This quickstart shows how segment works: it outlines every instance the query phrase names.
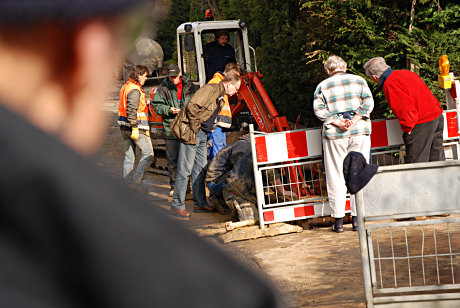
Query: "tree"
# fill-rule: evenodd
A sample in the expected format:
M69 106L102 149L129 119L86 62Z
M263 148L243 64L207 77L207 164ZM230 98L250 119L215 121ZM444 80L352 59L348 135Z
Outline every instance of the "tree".
M177 54L176 31L178 26L185 22L189 21L190 9L190 1L184 0L167 0L170 9L168 17L162 21L159 25L156 39L158 43L162 46L164 53L164 60L173 60L173 62L177 62Z
M157 39L164 49L167 59L175 54L175 35L177 27L183 22L204 19L204 13L207 8L213 9L217 19L242 19L248 21L250 30L260 29L262 37L262 46L257 47L257 65L263 76L262 82L280 114L287 116L290 121L295 121L298 114L302 114L303 122L308 127L320 125L314 115L312 106L313 94L317 84L327 77L322 64L332 54L339 55L347 62L349 72L365 77L362 65L370 58L376 56L383 56L389 65L396 69L412 68L417 71L440 101L445 102L444 92L437 87L438 59L443 53L448 55L451 67L455 74L459 75L460 55L457 51L460 44L459 25L460 6L448 0L411 0L405 1L385 0L198 0L165 0L171 3L170 15L161 25ZM367 80L373 91L376 104L372 117L377 118L392 116L382 92L376 92L374 84Z

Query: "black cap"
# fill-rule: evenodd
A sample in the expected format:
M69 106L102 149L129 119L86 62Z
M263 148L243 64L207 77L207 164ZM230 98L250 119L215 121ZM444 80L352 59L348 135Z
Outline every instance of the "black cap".
M80 20L98 16L107 16L122 12L124 10L133 8L136 4L146 1L144 0L53 0L0 0L0 24L13 24L20 25L26 23L33 23L41 21L63 21L67 22Z
M175 77L180 75L180 69L177 64L172 64L168 66L167 72L167 76L170 77Z
M352 194L355 194L363 188L371 179L377 171L379 165L372 164L368 164L362 153L352 151L347 154L344 160L343 167L343 171L345 182L349 192Z

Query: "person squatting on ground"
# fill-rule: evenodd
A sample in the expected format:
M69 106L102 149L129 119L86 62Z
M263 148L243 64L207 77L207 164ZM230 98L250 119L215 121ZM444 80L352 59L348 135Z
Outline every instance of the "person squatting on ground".
M445 154L443 148L443 131L444 125L442 108L439 102L432 93L420 77L415 73L408 70L394 70L390 68L382 57L374 57L364 64L365 73L374 83L378 84L378 89L384 92L388 105L398 119L402 130L406 153L405 158L405 163L410 163L436 161L445 161Z
M246 134L220 151L212 161L208 164L206 176L206 181L209 191L214 194L209 200L221 213L225 214L227 208L231 209L233 217L242 220L258 220L257 200L255 186L251 148L250 135ZM277 169L268 169L262 175L263 181L276 189L276 192L267 198L277 196L284 199L292 198L298 199L297 194L289 189L288 185L283 184L281 170Z
M208 148L209 152L208 157L211 161L221 149L222 150L226 145L226 138L225 133L223 130L231 127L232 123L232 116L229 102L229 98L227 94L225 94L223 99L224 101L224 105L218 115L216 121L215 127L212 131L208 133L207 137L208 141ZM216 84L220 82L224 77L226 73L233 70L241 74L241 70L239 64L232 62L226 65L224 72L216 72L213 77L208 83L212 84Z
M223 72L227 63L236 62L235 51L233 47L229 43L229 34L227 30L218 30L215 35L215 40L205 45L206 68L206 80L208 81L212 79L214 74L219 71Z
M343 232L343 218L345 214L346 194L347 190L343 173L343 162L349 152L354 151L362 153L369 163L371 126L370 115L374 106L373 98L366 81L361 77L346 73L347 64L343 59L337 56L330 56L324 64L325 71L330 77L321 82L315 90L313 104L315 115L323 122L322 133L323 156L329 202L331 209L331 216L335 218L335 223L332 230L338 232ZM356 210L354 202L354 197L352 194L351 210L353 230L357 230Z
M34 307L63 308L88 307L130 308L165 307L242 307L253 308L282 306L273 289L265 282L219 249L202 239L169 217L162 208L148 202L130 189L118 178L110 177L86 157L100 145L108 123L102 102L119 66L123 37L130 32L125 20L132 20L131 9L138 8L139 0L17 1L3 0L0 5L0 121L7 129L0 131L0 201L0 306L13 308Z
M146 171L153 159L153 149L150 137L150 132L148 120L149 114L147 101L144 91L142 87L147 79L148 70L145 66L137 65L131 69L128 80L122 87L119 93L118 124L119 124L123 141L124 160L123 165L123 179L130 185L134 185L134 187L142 188L142 180ZM140 148L141 156L136 170L134 172L134 167L136 148Z
M205 182L207 159L207 133L212 130L217 116L224 104L223 96L226 94L230 96L236 94L241 84L240 75L233 71L228 73L220 83L216 84L207 84L198 90L185 107L180 112L171 125L171 130L180 142L179 149L178 165L176 173L176 179L171 208L174 214L184 217L189 217L190 213L185 208L185 197L188 181L188 177L192 175L192 188L195 212L211 212L216 210L210 207L206 199L205 186Z
M257 203L253 170L252 165L252 157L250 139L249 134L246 134L220 151L212 161L208 165L206 176L206 182L209 189L213 194L209 201L222 213L226 213L226 209L230 208L232 212L232 216L241 220L258 219Z
M179 143L177 139L171 132L170 126L174 119L181 109L187 104L198 88L185 76L181 76L180 68L175 63L168 66L167 73L168 77L164 79L158 88L152 101L152 106L155 113L163 118L162 120L166 138L166 154L168 169L171 190L170 191L170 196L172 197L174 189L179 149Z

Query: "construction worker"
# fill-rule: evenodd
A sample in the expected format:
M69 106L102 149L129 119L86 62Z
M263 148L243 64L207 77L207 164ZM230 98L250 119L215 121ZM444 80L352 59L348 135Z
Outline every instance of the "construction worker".
M194 212L214 212L215 208L210 207L206 199L205 188L205 168L207 164L207 155L206 151L207 137L207 133L213 129L215 121L219 112L224 104L223 99L225 94L230 96L236 94L241 84L240 76L235 70L227 73L222 81L218 84L207 84L198 90L186 106L180 112L171 125L171 130L180 142L178 164L173 198L171 206L172 213L179 216L189 218L190 214L185 208L185 197L189 175L192 175L192 187L194 203Z
M43 0L28 1L2 0L0 6L0 119L4 128L0 133L0 226L0 302L2 307L39 307L60 308L93 307L128 308L161 307L281 307L271 288L264 282L223 252L197 236L166 215L162 208L146 201L116 178L108 176L86 157L100 145L108 123L102 102L119 66L118 56L124 48L120 40L129 28L122 22L139 16L126 15L139 5L140 0L81 0L77 1Z
M210 161L215 157L218 152L226 146L226 138L225 133L222 129L230 128L232 123L232 116L229 101L228 95L224 95L223 102L224 100L224 104L216 119L215 128L210 132L209 132L207 137L208 141L208 157ZM216 72L213 77L208 83L213 84L219 83L224 77L226 73L233 70L240 74L240 66L234 62L226 64L224 72Z
M213 160L209 163L206 174L206 181L209 191L214 194L210 197L209 201L221 214L225 214L231 209L234 217L242 220L253 219L257 219L257 202L255 190L254 175L252 168L252 158L249 134L246 134L220 151ZM224 189L234 196L232 196L232 201L227 204L224 195ZM241 204L250 205L242 209Z
M185 106L197 90L199 88L191 82L186 76L181 76L180 68L175 63L168 66L167 75L169 76L163 80L161 84L157 89L154 97L152 101L152 106L156 114L162 117L162 119L166 140L166 154L170 184L170 196L172 197L174 191L174 187L179 149L179 142L170 130L170 126L176 116L179 112L181 108Z
M142 179L153 158L153 149L150 137L150 130L148 121L149 117L149 113L147 101L142 87L147 79L148 70L145 66L135 65L130 71L128 80L122 87L119 94L119 98L118 121L123 139L124 162L123 163L123 178L129 186L137 190L142 190ZM134 172L134 167L136 148L139 148L141 152L141 157L136 170Z
M206 80L208 81L212 79L214 74L219 71L221 72L225 70L225 65L232 62L236 62L235 51L233 47L229 43L229 32L226 30L218 30L215 35L215 40L205 45L206 69Z

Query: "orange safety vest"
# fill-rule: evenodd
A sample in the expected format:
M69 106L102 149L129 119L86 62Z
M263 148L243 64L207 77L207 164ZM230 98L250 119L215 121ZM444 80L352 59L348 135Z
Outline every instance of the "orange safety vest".
M224 128L230 128L232 123L232 116L230 107L228 99L228 96L225 94L223 98L224 104L219 113L216 119L217 121L217 126ZM221 82L224 77L221 73L217 72L218 73L215 73L213 77L208 83L209 84L216 84Z
M153 88L150 93L149 113L149 125L153 128L161 129L163 128L162 117L156 114L153 109L153 105L152 102L155 95L157 91L157 88Z
M138 128L149 131L149 127L148 120L149 112L146 99L145 97L145 93L140 85L130 79L129 81L124 84L119 93L120 101L119 100L118 119L118 124L121 126L128 126L127 115L127 98L129 93L134 90L138 90L141 93L139 105L137 112Z

